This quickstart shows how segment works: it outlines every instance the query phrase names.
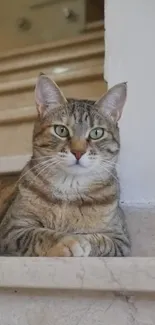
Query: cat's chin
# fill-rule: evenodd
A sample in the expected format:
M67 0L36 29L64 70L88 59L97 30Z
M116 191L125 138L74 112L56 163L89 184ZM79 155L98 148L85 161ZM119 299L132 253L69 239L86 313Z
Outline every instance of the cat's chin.
M85 174L89 172L89 168L81 165L79 164L73 164L75 165L68 166L66 170L68 173L69 174L74 175L78 175Z

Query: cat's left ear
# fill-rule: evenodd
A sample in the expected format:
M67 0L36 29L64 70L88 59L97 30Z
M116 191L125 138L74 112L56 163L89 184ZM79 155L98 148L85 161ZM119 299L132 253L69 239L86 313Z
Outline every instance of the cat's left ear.
M127 83L119 83L113 87L104 95L95 103L95 106L99 109L106 115L110 117L113 121L115 124L119 120L122 114L123 108L126 100L127 94Z
M55 82L50 79L45 75L42 73L41 73L38 78L36 83L35 92L35 99L37 107L38 113L40 116L44 116L44 114L48 111L52 109L52 110L58 106L63 105L67 103L67 101L60 89Z

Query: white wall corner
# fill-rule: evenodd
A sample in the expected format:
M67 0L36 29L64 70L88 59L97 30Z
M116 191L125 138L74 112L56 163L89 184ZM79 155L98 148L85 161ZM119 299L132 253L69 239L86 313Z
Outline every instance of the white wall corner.
M105 4L105 77L110 87L116 83L123 81L128 81L128 96L122 119L120 123L122 148L120 158L120 176L122 192L121 196L121 200L133 204L139 203L146 204L155 204L155 147L154 143L155 135L155 102L154 97L155 77L155 39L154 35L155 25L155 4L154 0L147 1L137 0L133 1L127 0L116 0L118 1L108 0Z

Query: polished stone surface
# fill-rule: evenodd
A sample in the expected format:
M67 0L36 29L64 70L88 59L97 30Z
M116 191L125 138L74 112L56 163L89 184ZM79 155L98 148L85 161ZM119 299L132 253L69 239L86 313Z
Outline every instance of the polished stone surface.
M124 207L132 241L132 257L128 258L16 258L0 258L0 324L5 325L117 325L155 325L155 209L152 207L147 208L133 207Z

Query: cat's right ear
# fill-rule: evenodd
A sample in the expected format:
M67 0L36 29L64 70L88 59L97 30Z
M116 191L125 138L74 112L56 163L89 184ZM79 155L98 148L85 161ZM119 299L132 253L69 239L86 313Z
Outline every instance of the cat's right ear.
M127 83L125 82L121 83L120 83L114 86L104 95L95 103L96 107L99 109L115 123L117 123L120 118L122 114L123 108L126 100L127 94Z
M37 109L39 116L43 117L46 113L46 112L55 108L58 106L63 105L67 103L67 101L60 89L55 82L50 79L45 75L41 73L38 78L35 89L35 98Z

